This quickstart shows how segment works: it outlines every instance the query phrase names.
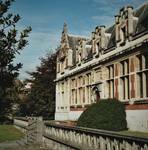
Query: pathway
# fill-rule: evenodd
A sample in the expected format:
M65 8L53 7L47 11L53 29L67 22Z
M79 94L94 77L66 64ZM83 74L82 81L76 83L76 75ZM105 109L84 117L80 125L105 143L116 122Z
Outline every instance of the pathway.
M0 143L0 150L47 150L47 149L43 148L38 145L21 145L17 143L19 142L15 141L11 141L13 142L6 142ZM48 150L52 150L53 149L49 149Z

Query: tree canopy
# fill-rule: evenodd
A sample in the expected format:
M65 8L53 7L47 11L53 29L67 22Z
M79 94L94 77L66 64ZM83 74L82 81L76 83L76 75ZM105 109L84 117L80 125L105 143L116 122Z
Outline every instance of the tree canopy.
M34 116L43 116L45 120L46 119L53 119L54 115L55 107L55 84L54 80L56 77L56 54L54 53L49 53L46 58L41 58L41 63L39 67L38 66L35 72L28 72L31 77L31 80L28 80L28 82L32 83L30 93L26 96L24 101L20 104L20 115L23 116L29 115L29 116L33 115Z
M12 104L14 100L12 95L15 92L11 92L14 90L15 82L15 81L19 74L19 70L22 66L22 64L21 63L15 64L13 62L16 57L16 54L20 54L21 50L29 43L26 39L31 31L31 27L28 27L21 31L18 31L16 25L21 18L17 13L16 15L9 12L9 10L14 0L0 0L0 117L1 115L0 121L11 112Z
M126 115L125 111L125 107L123 104L123 103L116 99L108 99L104 100L101 100L98 102L94 104L93 104L84 111L79 118L77 124L79 126L91 128L107 130L116 131L126 130L127 128Z

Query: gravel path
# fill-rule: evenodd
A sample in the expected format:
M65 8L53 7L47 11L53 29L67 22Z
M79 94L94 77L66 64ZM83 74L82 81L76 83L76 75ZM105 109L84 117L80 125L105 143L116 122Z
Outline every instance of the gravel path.
M47 149L43 148L38 145L34 145L30 146L27 145L23 146L18 144L17 141L12 141L14 142L6 142L0 143L0 150L53 150L49 148L50 149Z

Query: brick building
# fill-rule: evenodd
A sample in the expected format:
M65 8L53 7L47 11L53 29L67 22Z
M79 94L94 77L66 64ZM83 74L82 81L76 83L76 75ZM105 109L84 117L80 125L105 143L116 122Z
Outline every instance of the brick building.
M56 89L56 111L55 116L56 120L76 120L85 109L91 104L101 99L112 98L116 98L121 101L126 105L126 109L128 126L130 129L135 130L148 131L148 61L148 4L146 3L134 11L132 6L123 7L115 17L115 23L111 27L107 28L104 26L97 26L90 37L85 37L77 35L68 34L67 24L64 24L61 40L61 43L57 53L57 66Z

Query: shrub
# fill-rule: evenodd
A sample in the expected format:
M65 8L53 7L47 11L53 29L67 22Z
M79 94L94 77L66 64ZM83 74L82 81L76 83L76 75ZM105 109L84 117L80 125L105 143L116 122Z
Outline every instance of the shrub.
M123 104L119 101L114 99L108 99L106 100L101 100L98 102L94 104L93 104L85 110L79 118L77 124L77 126L81 126L83 127L99 129L115 131L119 131L127 129L127 125L126 118L125 108Z

